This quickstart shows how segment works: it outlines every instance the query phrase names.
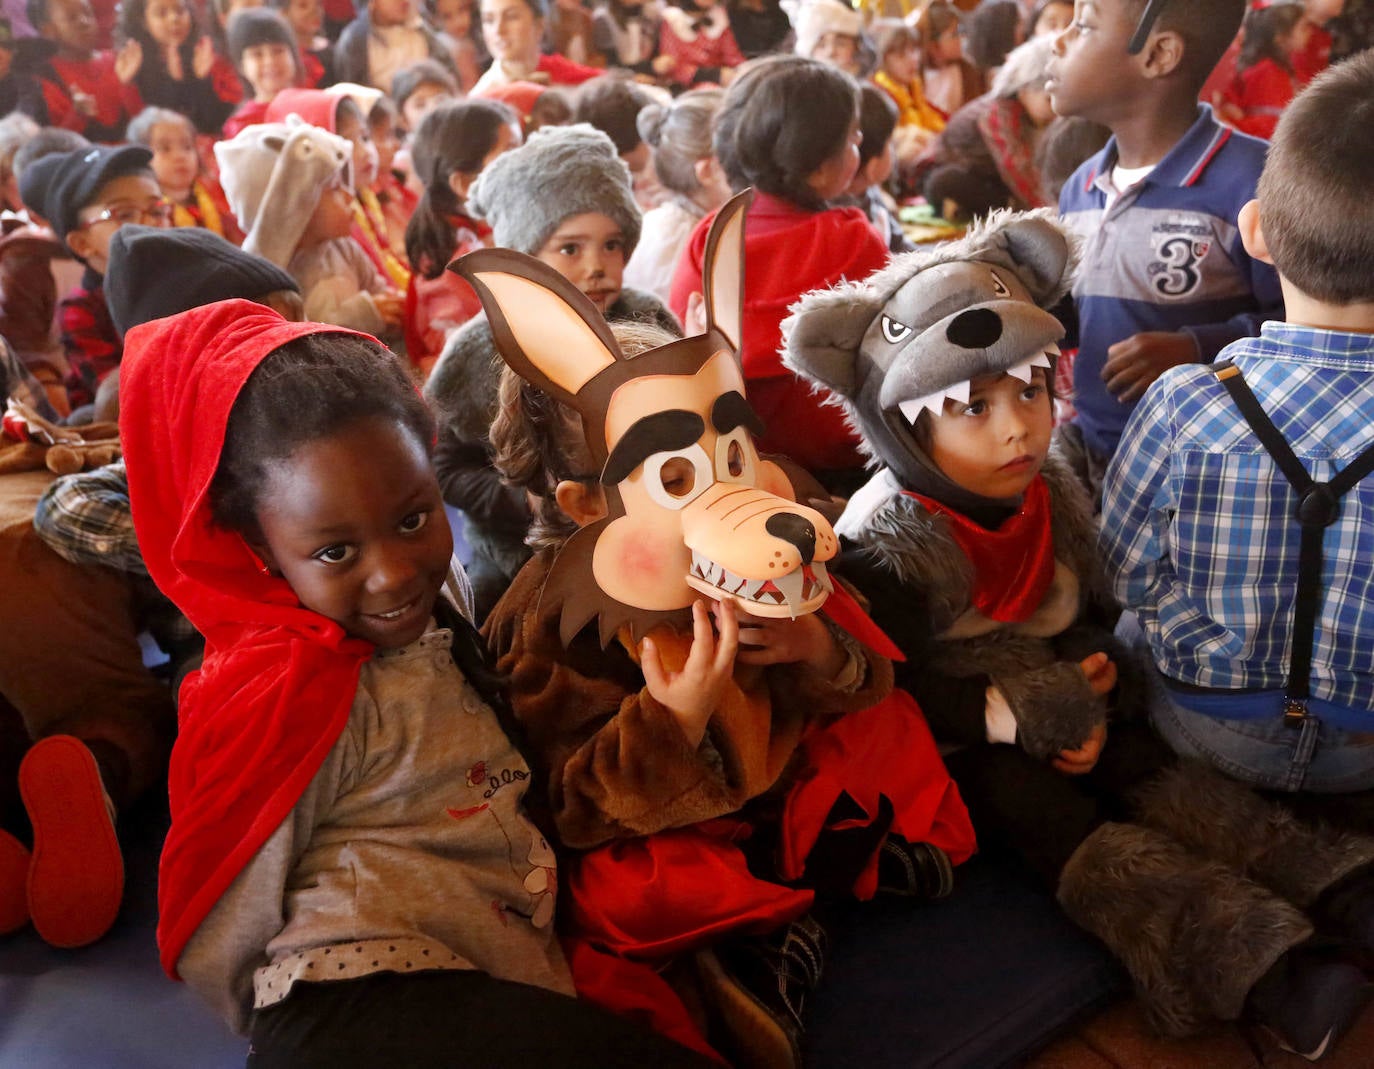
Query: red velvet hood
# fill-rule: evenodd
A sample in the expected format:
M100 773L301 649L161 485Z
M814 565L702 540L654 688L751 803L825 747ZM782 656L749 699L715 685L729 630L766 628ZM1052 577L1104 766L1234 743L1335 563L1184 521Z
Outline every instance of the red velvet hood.
M285 122L288 116L294 113L307 123L335 134L337 110L342 100L346 98L341 94L331 93L324 90L292 88L280 91L268 106L265 122Z
M250 374L267 355L289 341L313 333L350 333L322 324L292 323L256 303L233 299L139 326L127 334L121 373L121 427L136 534L150 575L206 638L205 663L181 685L178 734L168 775L172 823L160 861L158 938L162 965L171 976L186 942L243 867L294 806L341 732L354 697L360 666L374 651L369 643L347 637L340 626L301 606L285 580L265 575L242 537L212 524L207 491L218 466L230 409Z

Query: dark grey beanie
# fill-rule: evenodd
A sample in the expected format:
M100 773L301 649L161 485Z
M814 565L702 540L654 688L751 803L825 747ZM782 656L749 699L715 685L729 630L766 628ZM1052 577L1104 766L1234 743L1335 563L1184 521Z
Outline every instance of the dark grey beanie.
M585 213L602 213L620 225L625 241L625 255L628 260L640 237L641 213L634 199L629 169L606 134L585 123L543 128L533 133L523 147L502 154L483 171L466 198L466 209L492 227L494 245L534 255L564 220Z

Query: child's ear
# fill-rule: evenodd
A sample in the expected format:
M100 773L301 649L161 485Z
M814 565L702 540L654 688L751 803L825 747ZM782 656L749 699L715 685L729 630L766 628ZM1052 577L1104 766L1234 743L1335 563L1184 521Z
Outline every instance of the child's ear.
M1251 199L1240 210L1237 221L1241 241L1245 250L1252 258L1271 265L1273 264L1263 233L1260 218L1260 207L1257 199Z
M604 518L608 513L604 490L600 484L588 481L562 480L555 487L555 500L562 511L580 528Z
M65 243L73 254L83 261L87 260L90 254L94 249L90 236L85 228L80 228L69 231L64 238Z
M1183 61L1186 45L1182 35L1170 29L1151 34L1142 56L1144 73L1149 77L1156 78L1169 76L1180 69Z
M448 177L448 184L452 192L461 200L465 200L469 188L475 180L475 176L470 175L460 171L456 171Z

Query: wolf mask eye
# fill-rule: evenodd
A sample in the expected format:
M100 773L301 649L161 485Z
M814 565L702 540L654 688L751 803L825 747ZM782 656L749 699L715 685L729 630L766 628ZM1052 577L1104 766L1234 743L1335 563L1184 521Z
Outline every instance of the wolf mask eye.
M912 333L912 328L896 321L886 315L882 315L880 321L882 335L889 344L897 344L909 337Z

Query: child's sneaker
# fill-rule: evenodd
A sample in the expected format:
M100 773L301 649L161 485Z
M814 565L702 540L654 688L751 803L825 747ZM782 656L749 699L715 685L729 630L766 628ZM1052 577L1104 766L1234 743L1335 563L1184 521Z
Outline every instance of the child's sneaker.
M113 816L94 756L86 746L73 736L57 735L38 741L27 753L19 769L19 788L34 830L33 854L27 878L27 902L33 925L44 940L56 947L78 947L96 941L110 929L118 914L122 898L124 874L122 857L115 833Z
M1353 1022L1368 998L1369 983L1359 967L1333 954L1311 947L1299 947L1285 954L1253 987L1246 1004L1257 1021L1275 1035L1281 1047L1310 1061L1318 1060L1330 1050Z
M744 1069L798 1069L801 1065L805 1013L811 995L819 983L828 941L824 929L809 913L774 933L731 941L697 955L704 991L726 1028L733 1062Z
M946 851L927 842L909 843L899 836L891 835L883 842L879 855L877 893L924 899L937 899L946 897L952 892L954 884L953 866Z
M7 832L0 831L0 935L8 934L24 926L29 921L29 910L27 902L27 878L30 866L30 852L14 837Z

